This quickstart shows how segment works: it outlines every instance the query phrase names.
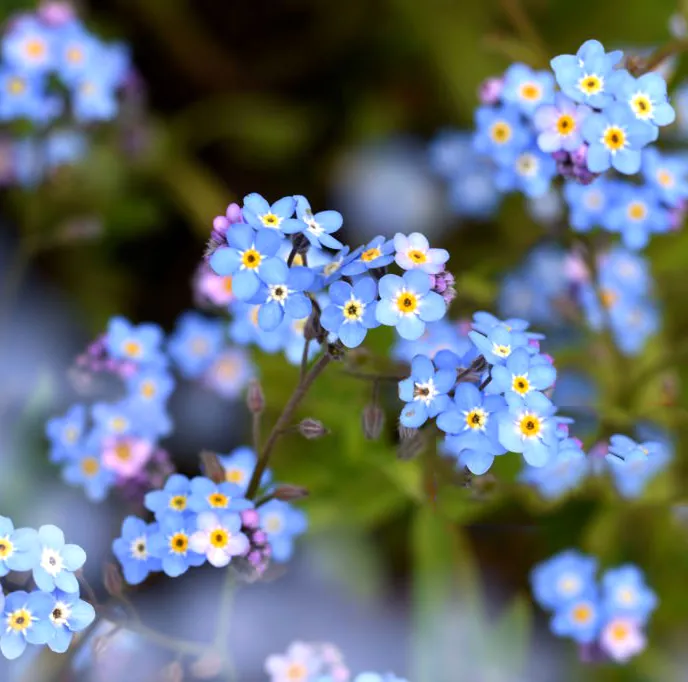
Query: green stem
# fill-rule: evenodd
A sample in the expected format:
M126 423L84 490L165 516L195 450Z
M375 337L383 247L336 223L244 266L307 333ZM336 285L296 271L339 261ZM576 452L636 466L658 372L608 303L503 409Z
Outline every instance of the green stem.
M655 50L647 59L642 62L639 67L631 70L632 74L636 77L652 71L661 65L667 59L684 51L688 50L688 39L682 38L671 41L665 45Z

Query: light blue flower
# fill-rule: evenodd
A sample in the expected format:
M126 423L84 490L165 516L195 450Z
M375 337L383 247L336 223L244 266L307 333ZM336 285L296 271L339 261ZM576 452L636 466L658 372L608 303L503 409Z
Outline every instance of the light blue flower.
M501 165L511 164L518 153L529 145L531 136L521 121L518 107L506 105L499 107L481 107L476 110L475 117L476 130L474 134L473 143L475 151L486 155Z
M330 287L329 292L330 304L323 309L320 321L324 329L336 335L347 348L355 348L363 342L369 329L378 327L380 323L376 316L376 303L378 296L378 286L376 281L371 277L366 276L359 279L353 286L343 281L336 281Z
M40 557L40 545L36 531L30 528L15 529L13 523L9 518L0 516L0 576L5 576L11 571L28 571L38 564Z
M500 324L491 328L485 336L477 331L469 331L469 337L479 351L490 364L495 365L505 364L508 357L519 347L528 348L528 340L524 332L513 329L511 331L504 325Z
M645 624L658 602L656 595L645 584L644 575L636 566L628 564L608 571L602 576L603 604L609 614L620 615L629 617L641 623Z
M227 399L235 399L239 397L251 378L255 375L255 368L244 349L228 347L218 354L203 376L203 383L217 394Z
M551 627L554 634L561 637L569 637L582 644L592 643L598 636L603 622L604 615L595 590L593 590L588 594L583 595L559 607L552 618Z
M547 193L550 187L552 179L557 174L556 162L550 154L545 154L538 147L530 146L518 153L511 162L500 167L496 172L495 181L498 188L503 192L520 191L529 197L540 197Z
M376 311L376 316L379 322L385 325L396 327L400 337L410 340L418 339L425 330L426 323L441 319L446 313L446 301L437 293L430 290L431 286L430 276L418 270L404 272L403 278L396 275L386 275L379 281L379 291L381 299L377 304Z
M223 345L223 325L219 319L210 319L196 312L187 312L180 316L176 324L175 329L168 342L168 352L173 361L183 375L190 379L199 378L210 365Z
M267 353L275 353L283 349L285 345L285 336L281 327L269 332L263 330L258 323L259 305L236 301L231 304L230 309L232 316L228 331L230 339L235 343L241 345L248 345L255 344L263 351Z
M259 290L252 302L263 301L258 312L258 323L264 331L274 331L281 323L285 317L292 319L301 319L310 315L312 308L311 300L303 293L308 290L313 283L314 277L313 272L305 267L293 267L289 268L281 261L275 259L271 262L266 263L262 270L261 277L264 283Z
M174 390L175 381L171 374L164 369L155 367L143 369L129 377L126 382L129 398L132 405L144 410L149 409L153 406L159 407L164 405Z
M40 556L38 564L33 567L33 578L38 588L45 591L50 592L57 588L69 593L76 593L80 589L74 572L81 568L86 560L86 554L80 546L73 544L66 544L64 534L60 529L53 525L46 525L38 528L38 537Z
M91 414L97 430L104 435L122 436L131 434L135 429L137 415L133 411L133 407L129 401L125 399L116 403L94 403L91 408Z
M113 317L109 321L105 339L106 348L112 358L130 361L139 365L160 364L164 362L161 347L163 339L163 333L158 325L146 323L135 326L123 317Z
M339 269L342 275L353 276L365 273L367 271L382 268L390 264L394 259L394 245L392 240L387 240L382 236L377 236L364 246L362 250L356 250L356 255L353 259L347 258L347 262L342 264Z
M632 175L638 172L641 166L641 149L656 139L656 129L636 119L627 106L617 103L611 105L602 112L591 114L583 123L582 130L584 138L588 142L587 165L589 170L594 173L603 173L612 167L623 174Z
M282 231L287 234L303 233L313 247L318 248L322 246L334 249L341 249L343 244L331 235L340 229L343 223L342 215L338 212L331 210L323 211L313 214L310 204L305 196L295 195L297 219L287 218L280 225Z
M41 124L47 123L60 113L61 107L57 99L47 95L45 91L45 82L42 76L27 74L3 65L0 69L0 121L9 121L25 119Z
M502 98L504 102L517 106L527 116L531 116L539 106L552 102L554 95L554 79L550 71L536 71L521 63L515 63L508 67L504 75L504 80L502 92Z
M534 598L543 608L553 610L571 602L591 592L595 585L595 576L597 569L597 562L595 558L584 555L575 550L566 550L537 565L531 573L531 582Z
M208 511L226 511L237 512L252 508L253 503L243 498L243 491L240 486L229 482L215 483L208 478L199 476L192 479L190 483L190 492L188 500L188 508L197 513Z
M547 153L553 153L561 150L571 152L577 150L583 143L581 131L582 124L587 117L591 113L591 109L585 105L577 104L562 93L556 93L553 104L546 104L538 108L533 119L535 127L539 133L537 140L537 144L540 150Z
M151 572L158 572L162 570L162 563L160 559L152 556L149 551L148 544L151 537L160 531L157 523L148 524L137 516L128 516L123 523L121 536L113 541L113 552L121 564L124 578L129 585L136 585L142 583Z
M165 574L171 577L178 577L187 571L189 567L196 567L202 565L206 559L205 555L197 553L190 548L190 538L196 530L196 515L190 516L168 511L159 516L158 532L149 537L148 548L151 555L161 560L162 570Z
M85 630L95 619L96 614L92 605L80 599L78 593L71 594L56 589L51 595L53 601L49 612L48 621L54 630L54 634L47 642L50 649L57 653L65 653L71 643L74 633Z
M501 393L513 398L522 398L534 391L543 391L551 387L556 379L556 370L550 361L542 355L532 355L523 347L518 347L507 357L504 366L494 365L491 373L492 379L486 388L487 393Z
M282 563L288 561L293 553L293 545L295 536L302 534L306 531L308 525L306 514L287 503L274 499L259 507L260 525L267 535L271 549L271 556L274 561Z
M647 147L643 150L642 165L642 170L644 178L658 193L661 200L672 207L680 206L680 202L688 200L688 164L684 157L661 154L655 147Z
M416 429L426 422L428 418L434 418L449 407L450 399L447 394L454 387L456 380L456 373L450 370L436 370L432 362L427 356L418 355L412 359L411 368L411 376L398 383L399 399L406 403L401 412L400 421L402 425Z
M247 446L242 446L235 449L227 455L219 455L220 461L225 469L226 481L237 486L245 493L257 462L257 458L253 449ZM262 483L268 483L271 479L271 472L267 469L262 476Z
M564 197L569 207L569 221L573 229L580 232L586 232L594 227L603 225L603 221L615 195L617 183L604 177L599 177L589 185L585 185L575 182L566 182L564 186Z
M520 475L519 480L530 485L534 485L542 496L547 499L557 499L567 492L577 487L589 472L589 465L585 454L581 447L580 442L573 438L568 438L560 442L556 456L543 467L534 467L526 465Z
M624 56L620 50L606 53L602 44L595 40L588 40L579 49L576 55L559 55L550 61L556 80L564 94L573 100L590 106L597 109L602 109L613 103L613 94L610 89L608 82L614 68Z
M259 194L255 193L251 193L244 198L242 212L245 222L259 230L262 228L280 230L284 221L292 217L296 206L296 199L293 197L285 197L271 205Z
M219 248L212 254L209 263L216 274L224 276L232 275L233 292L239 300L248 301L257 294L261 284L264 280L263 273L266 267L271 266L273 275L280 275L280 279L285 280L289 272L286 263L277 257L284 238L280 230L260 229L256 232L249 224L234 224L228 229L226 237L229 246Z
M639 497L643 493L646 486L658 473L665 469L672 457L671 451L667 444L657 441L647 441L640 444L626 436L616 434L610 440L609 453L605 458L616 488L623 497L630 498Z
M403 678L401 678L391 673L383 674L371 672L364 672L356 676L353 682L408 682Z
M627 104L635 118L650 125L665 126L675 122L675 112L667 98L667 87L664 78L655 72L648 72L635 79L627 70L618 70L611 75L609 81L609 87L618 101Z
M22 591L17 591L8 595L5 602L2 620L5 625L0 636L0 650L5 657L10 660L16 659L23 654L28 644L35 644L39 645L48 643L54 637L54 631L49 619L53 603L52 595L42 591L36 591L29 593Z
M56 462L62 461L77 451L86 427L86 407L81 404L75 404L63 416L50 419L46 425L46 434L51 443L51 461Z
M144 498L144 504L146 508L153 512L158 520L167 515L172 514L180 516L193 513L189 508L188 503L188 499L190 492L190 481L186 476L179 474L173 474L166 481L164 487L160 490L154 490L147 493Z
M103 445L101 436L97 432L89 435L76 451L72 453L64 463L62 473L62 478L67 484L83 488L88 499L94 502L100 502L104 500L112 486L116 483L117 478L116 473L102 465L101 456Z
M49 30L46 25L31 15L25 15L13 21L9 26L2 39L2 55L5 63L16 69L29 74L45 74L54 67L56 56L54 33Z
M466 369L477 355L475 348L468 338L467 334L469 329L468 325L442 319L426 325L426 329L423 335L415 340L397 339L392 351L392 355L394 359L410 362L414 356L419 354L426 355L434 360L439 352L443 350L450 351L456 355L456 368L462 366Z

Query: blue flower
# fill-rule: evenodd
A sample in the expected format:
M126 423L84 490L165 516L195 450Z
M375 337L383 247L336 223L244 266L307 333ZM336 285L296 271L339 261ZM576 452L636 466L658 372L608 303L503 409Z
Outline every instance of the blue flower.
M492 379L486 388L487 393L501 393L513 398L523 397L534 391L543 391L552 386L556 378L556 370L548 359L541 355L532 356L524 347L518 347L507 358L504 366L495 365L492 369Z
M86 427L86 409L84 405L78 404L73 406L61 417L56 417L49 420L46 425L46 434L51 443L51 461L59 462L65 459L71 454L77 451Z
M340 266L339 271L342 275L353 276L361 274L369 270L382 268L390 264L394 259L394 245L392 240L387 240L382 236L377 236L361 249L356 251L356 257L352 259L348 259L347 263Z
M566 492L575 488L585 477L589 470L587 458L578 441L571 437L560 442L556 457L542 467L534 467L526 465L519 478L522 482L534 485L542 496L548 499L555 499L560 497Z
M671 452L666 444L658 441L650 441L638 443L624 435L615 435L610 438L609 453L606 458L615 486L620 494L627 498L639 497L643 492L648 482L667 466L671 458Z
M479 351L489 363L494 365L505 364L507 358L519 347L527 348L528 340L524 332L515 330L511 331L505 326L501 325L493 326L485 335L476 331L469 332L469 337Z
M157 523L148 524L140 518L133 516L128 516L123 523L121 536L113 541L113 552L121 564L124 578L128 584L137 585L144 581L151 572L161 572L162 564L160 559L151 556L148 546L150 538L160 531Z
M521 121L518 109L513 106L495 107L481 107L476 110L475 117L476 129L473 140L474 149L478 152L485 154L502 166L513 162L514 159L529 143L531 137Z
M577 150L583 143L581 132L582 124L587 117L591 113L591 109L585 105L578 105L562 93L556 93L553 104L547 104L538 108L534 116L534 125L538 132L537 144L541 151L548 153L556 152L561 150L571 152Z
M653 591L648 588L645 583L643 574L635 565L625 565L606 572L602 577L603 597L603 605L610 614L626 616L634 619L644 624L657 604L657 598Z
M628 248L636 250L644 248L648 243L650 234L667 232L670 228L670 220L668 211L660 205L657 192L649 186L639 187L624 183L618 183L614 202L606 217L606 227L611 231L620 232L624 245Z
M337 335L343 344L349 348L355 348L362 343L369 329L377 327L380 323L376 317L376 304L378 289L376 281L371 277L366 276L359 279L354 286L342 281L335 282L330 286L329 295L331 302L322 312L320 323L325 329Z
M192 379L200 377L210 365L223 345L223 327L221 321L216 319L209 319L195 312L186 312L178 319L175 329L168 342L168 353L183 375L187 378Z
M147 409L153 406L163 406L175 388L175 381L171 374L164 369L152 367L144 369L129 377L126 382L130 403L139 408Z
M260 523L261 527L267 534L271 549L271 557L277 562L286 562L292 557L294 537L305 532L307 528L307 517L303 512L293 507L287 503L274 499L259 507Z
M445 315L447 306L442 296L431 290L431 283L430 276L418 270L412 270L404 273L403 278L396 275L386 275L379 281L379 291L381 299L377 304L376 315L378 321L385 325L396 327L400 337L410 340L414 340L420 337L425 330L426 322L432 322L440 319Z
M534 145L518 153L511 162L502 166L497 170L495 179L496 185L502 192L520 191L529 197L540 197L548 191L552 178L557 174L556 162L552 156L544 153Z
M257 462L256 454L252 448L246 446L242 446L235 449L227 455L219 455L220 461L225 469L226 481L237 486L245 493ZM266 483L270 481L271 477L271 473L268 469L262 476L262 483Z
M655 72L649 72L635 79L627 70L618 70L611 75L609 82L609 87L618 101L627 104L635 118L650 125L663 126L671 124L675 119L675 112L667 98L667 87L664 78Z
M544 335L537 333L527 331L530 325L528 321L516 318L510 318L503 321L490 313L483 311L479 311L473 314L473 329L481 334L486 335L492 330L497 327L502 327L511 333L523 338L515 345L522 345L531 340L537 340L544 339Z
M251 193L244 198L242 212L245 222L257 229L265 228L270 229L280 230L284 221L292 217L296 206L296 199L293 197L285 197L271 205L259 194L255 193Z
M412 359L411 368L411 376L399 383L399 398L406 403L402 410L400 420L401 424L408 427L416 428L425 423L428 418L433 418L448 408L450 401L448 393L455 385L456 373L450 370L436 370L432 362L427 356L418 355Z
M688 165L683 157L663 155L656 148L648 147L643 150L642 167L643 176L651 187L656 190L661 200L670 206L675 207L688 198Z
M151 491L146 494L144 500L144 506L155 514L156 519L160 520L164 516L171 514L181 516L191 512L188 506L188 499L190 492L190 482L188 478L180 474L173 474L166 481L163 489Z
M574 550L567 550L537 565L531 573L531 583L535 600L544 608L554 610L579 598L593 590L595 585L595 576L597 569L597 561Z
M509 411L501 415L499 427L499 441L510 452L522 453L526 462L533 466L544 466L556 453L557 440L556 423L554 416L556 409L548 399L541 392L531 392L523 398L507 399Z
M196 567L202 565L206 559L205 555L197 553L190 548L190 540L196 529L196 516L187 516L169 511L160 516L158 532L149 537L148 548L151 555L161 560L162 564L162 569L169 577L178 577L187 571L190 566Z
M66 544L63 532L54 525L46 525L38 528L38 537L40 556L39 563L33 567L33 577L36 584L39 589L49 592L57 588L69 593L76 593L79 589L78 581L73 572L81 568L86 560L86 554L80 546L73 544Z
M217 484L205 477L194 477L190 483L190 494L188 500L189 509L198 513L210 510L237 512L252 508L253 503L243 498L243 491L240 486L227 482Z
M0 576L5 576L11 571L27 571L32 569L38 562L40 558L40 547L37 534L34 529L26 528L15 529L13 523L9 518L0 516Z
M554 79L550 71L535 71L525 64L515 63L510 66L504 74L504 80L502 92L502 98L505 102L518 106L526 116L531 116L539 106L551 102L554 95Z
M60 590L55 590L52 594L52 604L49 611L49 622L53 629L54 633L47 643L50 649L58 654L66 652L72 640L74 633L82 631L88 627L95 619L96 614L92 605L80 599L78 594L66 593Z
M569 221L573 229L580 232L586 232L596 226L602 226L607 211L613 200L617 184L601 176L588 186L575 182L567 182L564 186L564 197L569 207Z
M445 445L448 451L458 457L461 464L468 467L473 474L480 475L488 471L497 455L505 454L505 450L498 440L499 415L505 410L506 404L502 396L485 396L471 383L460 383L455 391L453 404L438 416L437 423L439 428L449 434L445 440Z
M49 619L53 603L52 595L42 591L36 591L29 593L22 591L17 591L8 595L5 602L2 620L5 625L0 636L0 650L6 658L12 660L17 658L25 651L27 644L46 644L54 637L54 631Z
M260 229L256 232L250 225L236 224L230 227L227 232L228 247L221 247L212 254L209 263L216 274L224 276L233 275L232 285L234 293L239 300L246 301L253 298L259 290L266 267L271 266L273 276L280 275L279 279L286 280L288 269L286 263L277 257L283 238L280 231L268 229Z
M60 78L67 84L73 87L78 86L94 68L94 66L102 56L103 44L79 22L72 22L61 32L55 46L56 63L55 68Z
M637 120L627 106L616 102L600 113L594 113L587 117L582 126L583 136L588 143L587 164L589 170L594 173L603 173L612 167L623 174L632 175L638 172L641 166L641 151L643 147L656 139L656 128Z
M127 399L113 404L107 403L96 403L91 406L91 414L97 429L105 435L111 435L120 436L132 433L137 415L132 410L132 406Z
M31 74L39 73L44 75L53 68L55 60L55 42L53 36L46 26L35 17L30 15L26 15L11 23L2 40L2 55L6 63L16 69Z
M317 281L316 288L319 290L327 287L334 282L340 279L343 275L343 269L358 258L363 251L363 247L359 247L351 252L349 245L342 248L334 257L320 268L317 274Z
M3 66L0 70L0 121L10 121L18 119L26 119L39 123L46 123L57 116L61 108L57 100L45 94L45 82L41 76L31 75Z
M334 249L340 249L343 245L331 235L340 229L343 223L342 215L338 212L331 210L323 211L313 214L310 204L305 196L295 195L297 219L287 218L281 224L282 231L287 234L303 233L312 246L318 248L322 246Z
M248 354L242 348L228 348L218 354L206 372L203 377L204 384L224 398L231 399L237 398L241 393L255 373L255 369Z
M311 301L303 292L308 290L313 283L314 276L311 270L305 267L288 267L278 259L264 266L261 276L265 285L257 292L256 299L265 301L260 307L258 314L258 323L264 331L274 331L281 323L286 315L290 319L301 319L310 315L312 308Z
M588 40L579 49L576 55L560 55L550 61L556 80L564 94L575 101L583 103L598 109L602 109L613 103L613 94L607 84L614 68L624 55L621 51L616 51L605 53L603 45L595 40Z
M116 483L117 477L113 471L103 466L101 461L102 439L98 433L90 435L82 445L65 461L62 473L63 480L70 485L82 487L88 499L94 502L99 502L105 499L111 487Z
M262 329L258 323L258 313L261 306L237 301L229 307L233 318L229 326L229 336L232 341L241 345L255 344L263 351L267 353L275 353L281 350L285 344L285 339L281 328L268 332Z
M113 317L109 322L105 339L107 351L112 358L130 361L142 365L155 363L160 364L164 362L161 347L163 339L163 333L159 326L149 323L138 325L133 325L123 317Z
M603 620L603 612L594 589L589 594L583 595L559 607L552 618L551 625L552 631L555 635L570 637L580 644L592 643L598 636Z
M626 297L610 310L609 316L614 339L619 349L626 355L635 355L641 352L648 338L656 333L660 325L659 313L655 304L647 298L630 298Z

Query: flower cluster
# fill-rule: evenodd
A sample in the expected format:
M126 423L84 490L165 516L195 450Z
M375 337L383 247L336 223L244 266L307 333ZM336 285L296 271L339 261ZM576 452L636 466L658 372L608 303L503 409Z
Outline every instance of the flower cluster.
M298 641L292 643L284 654L274 654L269 656L265 663L265 669L270 678L270 682L407 682L392 674L382 674L370 672L361 673L353 677L344 662L342 654L337 647L328 643L307 643Z
M431 248L426 238L417 232L407 236L400 234L389 240L381 236L354 250L344 246L333 236L343 224L342 216L336 211L313 212L308 201L302 196L286 197L272 204L256 193L244 198L243 206L231 205L226 214L215 219L208 252L208 263L215 276L223 279L225 290L231 290L234 300L228 304L233 320L230 326L230 337L239 344L254 343L267 352L285 351L289 359L300 360L305 344L312 340L338 342L352 349L362 343L370 329L383 325L395 327L402 338L415 339L422 335L428 323L442 318L454 293L452 276L444 269L449 254L443 249ZM387 273L393 261L403 271L401 275ZM205 284L206 297L220 305L224 299L209 295ZM327 249L339 249L335 254Z
M87 628L95 618L94 606L80 599L80 588L75 572L80 570L86 561L86 553L78 545L66 544L64 535L60 529L51 525L42 526L37 531L31 528L15 528L11 520L0 516L0 576L5 576L10 572L30 572L36 589L29 592L19 590L6 594L0 586L0 608L4 625L0 637L0 651L7 659L15 659L23 654L28 645L47 645L53 652L64 653L68 649L74 634Z
M294 537L306 531L307 521L304 513L281 500L271 499L257 508L244 497L256 463L255 453L249 448L242 447L225 456L218 456L225 470L225 481L218 483L202 475L191 479L179 474L171 475L161 489L147 493L144 500L145 507L154 514L155 520L149 523L135 516L129 516L123 523L121 536L113 542L113 550L122 567L124 578L130 584L139 584L152 572L162 572L171 577L177 577L193 566L199 566L206 562L217 567L227 566L234 558L243 558L261 575L270 561L285 562L292 556ZM267 484L272 477L267 471L262 481Z
M643 630L657 604L657 597L646 585L641 571L633 565L626 565L604 572L599 585L596 580L597 560L573 550L567 550L536 566L531 575L531 580L534 598L540 606L552 612L551 628L553 633L561 637L570 637L582 647L582 654L586 660L604 657L623 663L644 650L646 642Z

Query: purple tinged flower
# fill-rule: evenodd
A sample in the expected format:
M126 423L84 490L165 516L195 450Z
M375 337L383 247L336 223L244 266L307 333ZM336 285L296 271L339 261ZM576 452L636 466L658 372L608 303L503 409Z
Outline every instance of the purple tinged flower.
M418 269L434 276L444 270L446 262L449 258L449 253L444 249L430 248L427 238L422 233L413 233L407 236L397 232L393 240L395 251L395 261L404 270Z
M455 279L453 274L445 270L431 276L431 289L442 296L446 304L449 305L456 296Z
M360 345L364 339L368 330L377 327L380 323L376 317L376 308L375 303L378 297L378 285L372 277L365 276L359 279L353 286L343 281L334 282L329 289L330 304L322 312L320 322L327 331L337 335L343 344L349 348L354 348Z
M503 77L492 77L486 79L480 84L479 91L479 98L481 103L485 105L495 105L500 102L504 86L504 81Z
M614 616L603 625L599 638L601 649L616 662L625 663L645 649L646 645L646 638L639 623L634 619L623 616Z
M251 361L249 356L244 349L229 347L218 353L203 374L202 381L206 386L224 398L234 399L239 396L255 373L255 368Z
M102 465L122 478L132 478L141 472L151 457L155 445L149 440L130 436L121 438L107 437L103 442Z
M228 565L234 557L242 555L249 549L249 542L247 536L241 532L241 518L237 513L207 511L199 514L196 520L198 530L192 534L189 540L189 548L197 554L204 555L211 564L216 567L223 567Z
M552 104L544 104L537 109L533 119L535 127L539 132L537 140L538 146L543 152L550 153L561 150L572 152L582 145L583 140L581 132L581 124L592 110L588 106L577 104L561 93L557 93Z

